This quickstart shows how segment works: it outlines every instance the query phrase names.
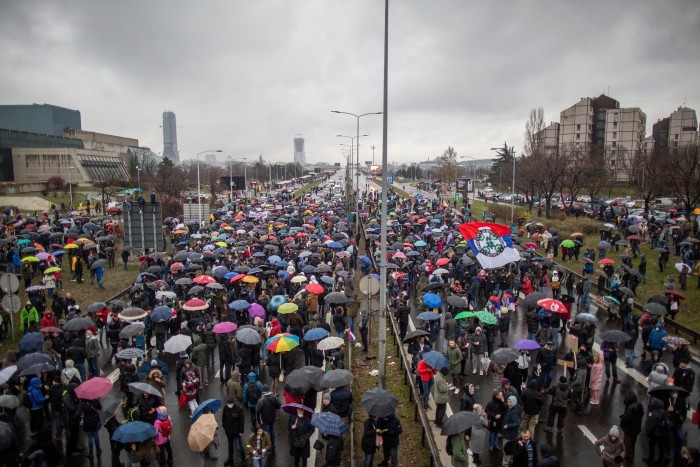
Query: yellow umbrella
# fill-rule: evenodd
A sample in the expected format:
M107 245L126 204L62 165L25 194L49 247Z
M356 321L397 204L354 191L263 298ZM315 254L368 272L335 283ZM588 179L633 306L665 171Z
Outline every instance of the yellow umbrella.
M23 258L20 260L23 262L39 262L40 260L34 256L27 256Z
M216 241L215 245L220 247L224 247L224 248L228 246L225 242L221 241L217 242Z
M700 215L700 206L699 208L695 208L692 214L695 215Z
M75 240L75 243L88 243L90 240L86 238L79 238Z
M233 228L229 226L227 226L223 228L225 229L223 230L229 231L233 230Z
M68 244L64 246L64 250L72 249L76 249L80 247L74 243L70 244Z
M255 284L259 282L259 280L258 278L254 276L247 275L241 280L244 282L252 284Z
M288 314L296 312L298 309L298 305L294 303L289 302L283 304L278 307L278 313L283 314Z
M201 453L214 439L215 434L218 427L214 414L208 413L200 416L191 427L187 438L190 448L195 452Z
M51 268L47 268L44 272L44 274L51 274L55 272L61 272L62 270L61 268L57 267L49 267Z

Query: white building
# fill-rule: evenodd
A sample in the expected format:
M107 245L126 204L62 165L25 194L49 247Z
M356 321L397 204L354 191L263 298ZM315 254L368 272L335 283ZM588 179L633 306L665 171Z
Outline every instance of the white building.
M305 156L305 143L304 138L302 138L300 134L297 134L294 139L294 163L299 164L303 167L306 163Z

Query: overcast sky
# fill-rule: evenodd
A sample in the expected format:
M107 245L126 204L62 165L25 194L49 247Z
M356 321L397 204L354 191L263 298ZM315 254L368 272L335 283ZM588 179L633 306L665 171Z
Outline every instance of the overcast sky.
M116 1L24 1L4 2L0 16L0 48L3 66L0 72L0 101L4 104L49 103L81 110L83 129L137 138L141 144L162 153L162 111L171 110L177 114L179 150L183 159L208 149L223 149L223 155L258 157L274 161L292 161L294 135L301 134L306 140L307 161L344 162L337 134L355 135L356 119L331 113L331 109L357 113L382 111L384 2L380 0ZM447 146L454 146L459 155L491 157L490 148L507 142L521 153L525 121L531 108L543 106L547 122L559 120L559 112L584 97L594 97L604 92L620 101L623 107L640 107L647 115L647 134L651 134L651 125L683 104L700 111L700 57L696 49L700 40L700 1L538 1L394 0L390 1L388 161L415 162L439 156ZM372 144L378 161L381 157L382 116L362 117L361 132L360 160L371 160Z

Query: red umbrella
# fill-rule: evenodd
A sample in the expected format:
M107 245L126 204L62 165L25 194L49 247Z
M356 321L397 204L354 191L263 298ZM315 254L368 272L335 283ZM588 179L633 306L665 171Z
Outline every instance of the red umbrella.
M324 290L322 286L318 284L308 284L306 287L306 291L307 291L314 294L319 295L324 293Z
M189 300L184 304L182 308L189 311L205 310L209 308L209 302L198 298L194 298Z
M216 281L213 277L206 275L199 275L193 279L193 282L202 285L204 285L216 282Z
M238 281L242 279L247 275L244 274L239 274L230 279L230 283L233 283Z
M564 304L558 300L549 298L545 298L537 301L537 305L542 308L549 311L559 313L565 313L567 312L566 308Z
M170 269L171 271L179 269L184 269L184 264L181 262L174 262L170 267Z
M639 240L640 238L640 236L638 235L631 235L627 237L627 239L632 240Z
M442 266L448 264L450 260L447 258L441 258L437 260L436 263L437 266Z
M685 295L675 290L667 290L663 293L668 296L670 297L674 297L681 300L685 300Z
M93 400L108 394L112 388L113 384L109 378L99 377L94 377L80 384L75 390L76 396L81 399L89 400Z
M613 259L609 258L605 258L600 260L599 260L598 264L600 265L613 264L616 262Z
M60 328L52 326L48 326L50 327L44 327L39 330L43 333L60 333L64 332L64 330Z

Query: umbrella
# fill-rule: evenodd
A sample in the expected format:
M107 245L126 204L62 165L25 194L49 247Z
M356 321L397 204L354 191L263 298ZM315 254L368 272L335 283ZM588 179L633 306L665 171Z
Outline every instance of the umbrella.
M12 365L7 367L0 370L0 385L5 384L18 370L18 369L17 365Z
M536 341L532 340L525 339L519 341L515 344L512 346L516 349L523 350L535 350L540 348L541 347Z
M675 336L665 336L662 340L673 346L685 345L689 345L689 341L688 340L681 337Z
M153 425L140 421L132 421L119 426L114 432L112 436L112 440L125 444L139 443L147 440L155 436L156 432Z
M113 384L109 378L99 377L94 377L82 383L77 387L75 389L75 393L78 398L88 400L92 400L97 399L109 393L112 388Z
M64 330L60 328L52 326L50 326L46 327L40 328L40 332L41 332L45 334L52 333L60 333L64 332Z
M190 336L180 334L174 336L170 338L165 342L164 347L165 352L174 354L178 354L186 349L192 345L192 340Z
M119 313L119 318L127 321L131 321L141 319L146 317L147 315L146 311L140 308L136 307L132 307L126 309Z
M191 427L187 439L189 445L192 451L200 453L209 446L214 439L218 426L214 414L202 414Z
M66 331L78 331L88 329L96 326L95 322L88 318L78 317L66 322L63 328Z
M503 364L512 362L518 359L519 355L519 351L517 349L507 348L499 348L493 352L490 356L491 360L496 363L501 363Z
M323 388L336 388L348 385L353 379L353 375L350 371L342 369L335 369L325 373L321 379L320 384Z
M559 300L547 298L543 299L537 301L537 305L542 308L549 311L557 313L562 312L566 312L566 309L563 303L562 304Z
M315 284L311 283L306 286L306 291L318 295L323 294L324 290L322 286L319 284Z
M402 342L405 343L415 338L423 336L428 336L430 333L427 331L420 329L416 329L418 330L411 331L407 333L406 334Z
M220 409L222 405L222 401L219 399L208 399L199 404L192 413L191 419L190 423L193 424L203 413L204 409L208 409L214 413Z
M325 373L323 369L313 366L306 366L294 370L284 378L284 389L295 395L300 395L304 394L311 389L318 391L323 390L320 383L322 377Z
M213 327L213 332L219 334L225 334L231 332L237 331L237 324L229 321L225 321L217 324Z
M329 335L328 331L321 327L317 327L311 329L304 334L303 339L306 341L317 341L325 338Z
M117 308L125 309L128 308L128 304L125 302L121 300L117 299L113 299L108 301L108 304L113 306ZM64 328L65 330L65 325Z
M666 307L658 303L651 302L644 305L644 311L656 316L661 316L665 315L669 312Z
M266 312L264 308L260 304L256 303L254 303L247 310L250 317L254 319L259 318L264 319L266 315Z
M480 311L475 313L477 318L479 319L479 321L487 325L493 325L497 323L498 319L495 315L487 311Z
M618 330L608 330L600 333L600 339L607 342L616 343L626 342L632 339L626 332Z
M156 307L151 314L151 319L154 323L158 323L165 322L169 320L173 317L173 310L167 306L162 305Z
M287 298L283 295L277 295L272 297L268 305L268 309L272 311L277 311L278 308L282 305L287 302Z
M291 281L293 283L302 283L307 281L308 279L306 276L300 275L292 278Z
M101 267L102 267L108 262L104 259L98 259L90 266L90 270L94 271Z
M128 383L129 391L137 395L145 393L152 394L150 395L161 397L161 391L153 386L149 384L141 382Z
M442 303L442 299L437 295L433 293L427 293L425 294L424 294L422 299L424 304L429 308L438 308L440 307Z
M633 298L635 297L635 293L630 289L626 287L622 287L618 288L619 291L620 292L625 296Z
M44 334L37 332L25 334L19 342L18 347L21 354L27 354L40 351L42 349L44 341Z
M286 413L291 416L296 416L298 408L306 412L310 415L314 413L313 409L302 404L296 403L291 403L282 405L281 409Z
M250 328L241 328L236 331L236 339L243 344L254 345L259 344L262 340L261 336L257 330Z
M311 424L319 430L323 434L341 437L348 431L348 428L341 417L331 412L314 413L311 420Z
M279 333L272 337L267 340L265 344L267 349L273 352L287 352L300 345L300 340L298 336L288 333Z
M16 395L7 394L0 396L0 407L11 409L15 409L20 407L20 402Z
M669 302L669 297L668 297L664 295L654 295L648 299L647 303L656 303L661 305L665 307L668 306Z
M591 314L587 313L580 313L576 315L575 320L579 321L590 322L598 322L598 318Z
M441 435L445 435L447 436L459 434L472 427L480 424L481 416L474 412L462 411L455 413L451 416L442 424Z
M86 308L86 312L90 313L94 313L103 309L107 307L107 306L105 302L93 302Z
M398 406L398 399L389 392L384 389L376 387L365 392L362 396L361 401L361 405L369 415L385 418L393 414Z
M672 297L674 297L678 299L683 300L685 299L685 295L675 290L665 290L664 294L667 296Z
M168 365L161 360L155 358L151 360L146 359L138 369L138 376L140 381L142 381L147 377L150 372L152 368L159 368L163 375L166 379L169 375ZM155 365L150 365L153 360L157 361Z
M446 298L446 302L451 306L461 308L466 308L467 304L465 300L461 297L456 295L451 295Z
M119 337L123 339L129 339L143 333L145 329L145 325L138 323L134 323L136 324L131 324L123 328L119 333Z
M610 258L605 258L598 261L599 266L600 265L614 264L616 262L612 259Z
M464 311L459 313L453 318L457 320L470 318L476 316L476 314L470 311Z
M430 351L423 354L423 359L426 364L435 369L443 368L448 366L448 362L447 358L443 354L436 351Z
M251 304L248 301L240 299L232 302L228 305L230 309L239 310L245 310L249 308Z
M28 354L21 357L18 361L16 366L16 370L22 371L29 367L37 364L46 363L52 363L51 356L45 353L39 352Z
M100 414L100 426L104 426L110 418L114 416L119 408L120 408L122 404L122 400L118 399L109 404Z
M528 294L523 301L523 305L528 309L532 309L536 308L538 301L547 297L541 292L533 292Z
M50 362L42 362L40 363L34 364L27 367L20 371L20 376L36 375L40 373L49 372L56 370L56 367Z
M609 303L615 304L616 305L620 305L620 303L618 299L612 296L607 296L603 297L603 300Z
M658 396L664 397L670 392L678 392L679 394L687 396L690 393L684 388L679 386L671 385L662 385L648 391L648 394L651 396L660 397Z
M205 310L209 308L209 303L208 301L196 298L194 298L185 302L185 303L182 307L182 309L190 311L198 311Z
M573 248L575 247L575 243L571 240L569 239L567 239L561 242L561 246L565 247L566 248Z
M126 348L122 350L116 354L117 359L126 360L128 359L139 358L146 354L142 349L133 347L135 348Z
M290 302L288 302L279 306L277 310L279 314L290 314L296 312L298 309L298 305L294 303Z
M348 302L349 300L347 296L343 293L337 292L331 292L324 297L324 301L327 303L334 304L344 304Z
M345 341L342 338L334 336L330 336L325 338L318 342L317 347L318 350L325 351L335 349L339 347L343 346Z
M440 314L433 312L421 312L416 318L419 320L428 321L439 320L440 318Z

